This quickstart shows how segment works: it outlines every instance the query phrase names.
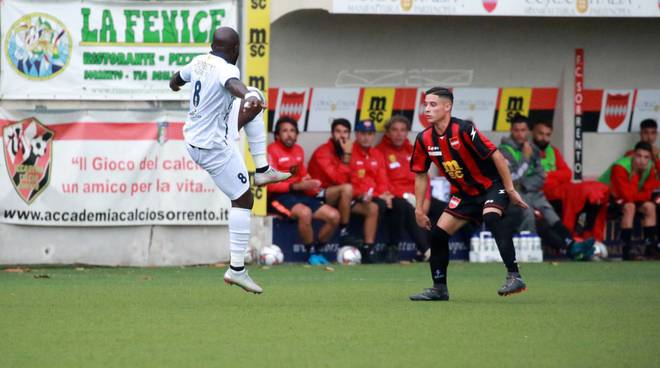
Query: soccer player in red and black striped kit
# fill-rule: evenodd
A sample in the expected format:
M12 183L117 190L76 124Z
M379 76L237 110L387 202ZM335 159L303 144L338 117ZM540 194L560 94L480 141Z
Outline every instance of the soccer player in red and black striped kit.
M489 140L479 132L472 123L452 117L453 93L445 88L435 87L428 90L425 97L425 114L431 126L419 133L416 139L410 164L412 171L416 173L415 190L417 204L415 212L418 225L430 231L430 240L431 252L430 264L433 286L409 298L414 301L449 300L447 286L447 268L449 261L449 237L470 221L483 221L492 233L508 272L505 283L497 292L502 296L521 292L527 289L520 275L516 259L511 230L501 224L504 211L510 202L525 209L527 205L515 190L505 158ZM427 173L432 161L451 183L452 195L449 204L436 224L433 226L421 207L428 187Z

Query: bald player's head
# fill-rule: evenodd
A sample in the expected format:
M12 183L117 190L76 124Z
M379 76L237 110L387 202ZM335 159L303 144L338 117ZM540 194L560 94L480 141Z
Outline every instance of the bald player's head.
M238 59L240 47L240 42L238 33L233 29L229 27L221 27L216 29L213 36L213 41L211 47L214 52L220 54L228 63L235 64Z

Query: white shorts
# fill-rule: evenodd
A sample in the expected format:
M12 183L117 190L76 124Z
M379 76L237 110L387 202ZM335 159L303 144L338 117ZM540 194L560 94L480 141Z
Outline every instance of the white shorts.
M203 149L191 146L188 143L187 148L192 159L196 163L210 174L217 187L232 200L235 200L242 196L246 191L250 189L250 185L248 173L244 160L237 147L230 145L231 148L225 149Z

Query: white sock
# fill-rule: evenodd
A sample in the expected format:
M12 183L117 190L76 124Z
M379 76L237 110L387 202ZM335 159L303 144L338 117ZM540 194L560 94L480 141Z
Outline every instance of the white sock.
M247 136L247 140L249 145L251 154L253 158L256 168L266 167L268 163L266 156L266 136L263 118L263 111L254 119L244 125L244 129Z
M251 211L248 209L232 207L229 212L229 223L230 255L230 265L233 267L244 267L244 261L250 236Z

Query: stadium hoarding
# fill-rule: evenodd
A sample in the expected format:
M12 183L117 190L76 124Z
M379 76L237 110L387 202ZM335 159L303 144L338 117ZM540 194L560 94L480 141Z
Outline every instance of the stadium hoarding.
M187 94L176 94L169 91L168 84L171 75L195 56L209 51L213 30L220 26L237 27L239 13L237 0L158 2L137 1L123 2L72 0L53 2L38 2L22 0L5 0L0 3L2 35L2 73L0 79L0 99L129 100L176 100L187 99Z
M460 1L454 0L333 0L331 13L368 14L417 15L474 16L511 16L534 17L609 17L613 18L636 17L660 17L660 7L657 0L464 0Z
M67 226L144 225L223 225L228 223L227 217L231 204L228 198L216 188L209 175L189 158L182 135L182 128L185 111L56 111L42 112L0 109L0 125L3 155L0 165L0 222L19 224Z

